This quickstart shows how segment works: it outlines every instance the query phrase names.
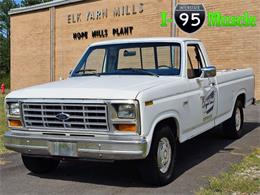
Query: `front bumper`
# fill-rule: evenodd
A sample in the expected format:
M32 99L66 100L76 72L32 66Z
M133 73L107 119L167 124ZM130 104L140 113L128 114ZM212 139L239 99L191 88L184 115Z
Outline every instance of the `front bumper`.
M4 144L7 149L13 150L17 152L30 155L45 156L52 156L64 158L72 156L60 156L56 154L54 155L51 148L52 143L72 143L76 145L76 150L74 158L98 159L109 160L119 160L140 159L144 159L147 154L147 143L146 139L139 136L113 136L109 135L103 136L94 136L88 137L84 136L71 136L49 135L37 134L13 131L8 131L4 137Z

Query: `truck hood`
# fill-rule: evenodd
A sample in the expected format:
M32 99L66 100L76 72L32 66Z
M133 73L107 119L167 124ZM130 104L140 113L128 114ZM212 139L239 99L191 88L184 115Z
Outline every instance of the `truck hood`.
M80 77L76 77L65 80L48 83L14 91L9 94L6 98L26 98L63 99L81 99L79 98L86 99L135 99L138 94L144 90L163 84L168 80L177 79L179 77L169 76L164 76L156 77L144 75L139 76L125 75L105 75L98 77L94 76Z

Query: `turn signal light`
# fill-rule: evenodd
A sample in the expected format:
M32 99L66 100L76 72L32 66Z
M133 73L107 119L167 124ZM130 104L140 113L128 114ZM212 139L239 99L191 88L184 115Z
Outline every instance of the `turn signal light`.
M114 126L116 127L115 128L119 131L125 131L136 132L137 131L137 127L136 124L118 124Z
M9 126L12 127L21 127L22 125L21 121L19 120L9 120Z

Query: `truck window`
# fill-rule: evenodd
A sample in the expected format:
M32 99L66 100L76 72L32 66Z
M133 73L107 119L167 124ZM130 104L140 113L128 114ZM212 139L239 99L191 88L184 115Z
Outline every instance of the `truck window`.
M174 68L179 69L180 65L180 47L178 46L171 46L165 45L167 46L143 47L137 48L121 49L119 50L118 63L118 69L129 68L152 69L165 69ZM159 67L156 66L155 57L155 48L157 52L158 66Z
M158 65L159 68L166 68L168 67L175 68L179 69L180 65L180 47L178 46L159 46L161 47L157 47L157 51Z
M141 68L140 51L140 49L138 48L129 48L125 49L121 49L119 50L118 61L118 69L131 68Z
M181 51L181 47L179 43L136 43L132 44L116 44L97 46L89 49L76 68L71 76L83 76L92 75L89 73L93 72L104 75L166 75L180 75Z
M92 53L88 56L88 60L84 62L84 64L79 72L81 74L85 74L87 72L102 72L102 70L105 58L105 49L96 49L91 52Z
M155 61L154 48L152 47L144 47L146 48L141 48L142 60L143 69L155 69Z
M187 48L187 74L189 79L196 78L200 76L201 74L201 70L200 70L203 66L203 62L201 56L198 45L188 45Z
M118 64L118 69L129 68L151 69L155 69L155 62L154 51L154 47L144 47L140 48L119 49Z

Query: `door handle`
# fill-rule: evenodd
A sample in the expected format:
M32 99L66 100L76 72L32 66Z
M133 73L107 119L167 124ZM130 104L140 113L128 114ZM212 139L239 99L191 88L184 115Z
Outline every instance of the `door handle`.
M188 103L188 100L187 100L183 102L183 106L188 105L189 101Z

